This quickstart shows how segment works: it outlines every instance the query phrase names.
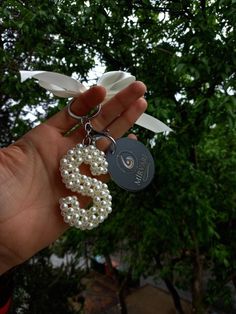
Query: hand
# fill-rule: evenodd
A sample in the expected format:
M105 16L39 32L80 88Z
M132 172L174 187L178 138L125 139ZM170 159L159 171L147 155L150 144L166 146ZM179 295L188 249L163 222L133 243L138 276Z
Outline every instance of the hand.
M59 208L58 199L70 194L62 182L59 170L59 162L62 156L72 147L83 140L84 132L82 128L65 137L64 133L76 125L77 121L69 116L66 108L41 125L33 129L11 146L0 150L0 274L28 259L37 252L57 239L68 227L63 221ZM146 109L147 104L143 97L146 89L142 82L135 82L120 92L105 104L104 104L100 113L91 123L98 132L108 128L112 137L119 138L128 130ZM103 101L105 96L105 90L101 87L96 86L80 95L73 103L72 110L79 115L86 115L90 109ZM79 195L81 206L87 206L88 199Z

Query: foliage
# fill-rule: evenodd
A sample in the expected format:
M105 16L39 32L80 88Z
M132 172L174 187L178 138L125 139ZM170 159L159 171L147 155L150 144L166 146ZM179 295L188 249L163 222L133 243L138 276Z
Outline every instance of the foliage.
M72 305L70 302L74 296L76 296L82 287L79 283L80 279L84 274L84 271L78 269L78 268L73 260L68 263L62 262L60 266L52 262L52 251L46 249L31 259L30 263L23 265L17 270L15 278L16 286L17 288L14 294L13 301L13 305L11 308L11 313L35 313L33 314L42 313L52 313L65 314L76 313L72 309Z
M127 70L146 83L148 91L146 96L149 104L148 112L171 126L174 132L164 135L154 135L137 127L133 130L140 135L140 139L148 144L156 161L156 176L149 188L136 195L124 192L112 185L114 210L111 218L95 231L82 233L73 230L63 238L63 248L82 254L82 248L77 248L76 243L86 243L86 253L107 255L118 251L123 253L125 261L130 265L134 276L156 274L176 286L192 291L193 307L197 313L204 313L221 298L229 282L236 282L235 246L236 240L235 225L236 175L235 83L235 41L236 9L234 0L193 1L185 0L172 1L166 0L160 2L148 0L130 1L103 0L89 1L48 0L39 1L10 0L2 2L0 9L1 54L0 63L1 78L0 91L0 120L2 133L0 137L1 146L7 145L28 130L33 124L24 116L28 110L35 113L35 123L41 122L43 116L38 108L43 108L47 115L65 105L65 100L57 100L30 81L20 85L18 69L50 70L76 76L83 81L98 60L109 70Z

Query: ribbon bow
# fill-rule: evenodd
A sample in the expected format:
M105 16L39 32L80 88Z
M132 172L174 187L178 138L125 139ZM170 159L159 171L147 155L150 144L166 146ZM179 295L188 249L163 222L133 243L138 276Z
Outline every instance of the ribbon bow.
M20 71L21 78L21 82L31 78L37 79L40 86L49 91L53 93L55 96L67 98L77 96L87 90L87 89L83 84L76 80L72 78L65 75L54 72L42 71ZM108 100L124 88L136 80L136 78L127 72L119 71L105 72L97 81L97 85L103 86L106 90L107 94L105 100ZM140 117L135 123L138 125L157 133L169 131L173 131L169 127L159 120L147 114L143 113Z

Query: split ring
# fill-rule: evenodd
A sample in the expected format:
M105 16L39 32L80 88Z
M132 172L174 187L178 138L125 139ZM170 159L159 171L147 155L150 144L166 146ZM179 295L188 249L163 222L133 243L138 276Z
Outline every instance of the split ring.
M75 100L76 99L72 99L68 104L68 109L67 107L69 115L73 118L80 121L80 123L83 123L90 120L90 119L94 118L99 114L101 110L102 104L100 104L96 107L97 109L97 110L94 114L90 116L88 115L82 116L76 115L76 114L72 112L71 107L71 106Z

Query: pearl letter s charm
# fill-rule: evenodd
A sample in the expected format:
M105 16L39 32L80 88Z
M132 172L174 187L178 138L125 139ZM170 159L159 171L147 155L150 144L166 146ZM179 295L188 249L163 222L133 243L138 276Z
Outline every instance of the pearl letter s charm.
M81 144L77 144L73 149L69 150L65 156L61 159L60 166L60 171L64 182L67 188L73 191L92 198L93 202L92 206L88 209L80 208L78 200L76 196L70 196L60 199L59 203L60 203L61 212L65 222L80 229L84 230L88 229L89 230L97 227L99 223L103 222L108 215L112 211L111 202L112 198L106 184L94 178L81 174L79 167L82 163L89 164L92 175L96 176L98 175L107 173L108 164L105 158L105 154L93 145L85 146Z

